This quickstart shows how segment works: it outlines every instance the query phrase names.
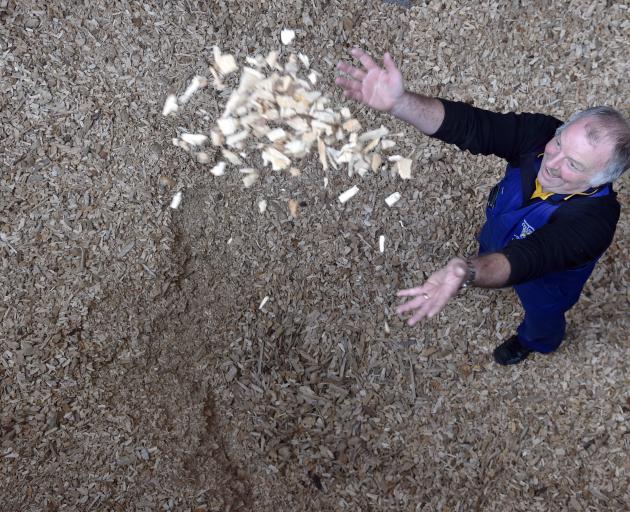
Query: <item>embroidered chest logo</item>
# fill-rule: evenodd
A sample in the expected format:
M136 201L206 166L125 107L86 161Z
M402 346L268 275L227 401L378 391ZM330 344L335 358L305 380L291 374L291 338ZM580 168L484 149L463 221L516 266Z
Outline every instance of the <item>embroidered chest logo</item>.
M523 220L522 222L520 234L516 234L514 235L514 239L523 239L535 231L535 227L534 229L526 220Z

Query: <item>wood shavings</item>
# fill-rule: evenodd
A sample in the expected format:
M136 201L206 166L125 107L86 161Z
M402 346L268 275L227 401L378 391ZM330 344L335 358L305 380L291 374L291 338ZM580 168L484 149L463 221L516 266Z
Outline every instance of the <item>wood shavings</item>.
M234 134L241 124L234 118L222 118L217 120L217 124L221 132L224 136L228 136ZM221 145L220 143L216 145Z
M350 119L346 121L345 121L342 126L345 131L348 132L357 132L361 129L361 125L358 120L354 119Z
M182 192L177 192L173 197L171 202L170 204L170 208L175 209L176 209L180 206L182 199Z
M214 146L222 146L225 142L225 138L223 134L215 130L211 130L210 135L211 141Z
M391 207L400 200L401 196L402 195L398 192L394 192L385 199L386 204L390 207Z
M200 134L183 133L180 137L185 142L193 146L200 145L204 144L208 138L206 135Z
M380 128L369 131L362 134L358 137L359 142L371 141L372 140L379 139L389 133L389 131L386 127L382 126Z
M395 163L396 168L398 173L401 178L406 180L411 179L411 175L412 159L402 158Z
M338 200L343 204L353 197L359 192L359 188L356 186L352 186L352 187L341 194L339 195Z
M210 163L211 159L209 155L207 153L203 152L199 152L195 155L198 162L204 164Z
M284 129L280 128L276 128L276 129L270 131L266 133L267 138L272 142L276 142L287 138L287 134Z
M177 97L173 94L169 94L166 99L163 107L162 114L163 116L167 116L178 111Z
M218 162L210 171L210 173L217 177L221 176L225 174L225 170L226 164L225 162Z
M299 206L298 202L294 199L290 199L288 202L288 206L291 217L295 218L298 216Z
M335 99L327 107L350 106L366 132L388 117L343 100L333 85L335 60L353 43L391 50L404 66L405 78L427 90L498 111L537 111L562 117L585 106L623 100L627 70L627 3L585 1L563 2L420 2L408 12L384 3L300 2L239 2L211 2L41 3L0 0L0 48L5 108L0 108L0 198L0 245L3 299L0 303L2 475L2 510L269 510L289 502L295 510L624 510L628 501L628 295L628 214L623 208L615 239L588 281L587 293L571 312L569 338L553 357L534 353L525 364L500 371L492 362L492 350L517 328L522 312L515 294L476 289L458 295L435 320L410 330L393 313L395 289L418 284L457 252L472 252L487 195L505 166L493 158L473 157L407 128L393 149L373 148L382 155L414 152L413 182L404 184L411 203L383 209L383 199L397 186L383 167L364 184L346 176L347 163L322 172L314 138L304 161L283 149L295 135L274 104L246 95L232 114L252 132L238 156L261 173L260 191L270 203L264 217L257 210L258 184L243 191L237 166L228 180L206 173L220 159L222 144L207 151L213 161L205 167L196 162L198 147L171 147L170 138L183 132L210 134L241 72L221 78L224 93L200 91L174 114L162 118L160 107L171 88L198 73L213 81L212 42L224 40L241 65L247 52L272 50L284 25L300 27L300 47L321 74L317 84ZM246 112L261 114L273 107L277 115L266 131L282 126L289 135L275 148L292 158L291 167L278 175L261 166L265 132L243 122ZM300 196L310 201L296 220L289 220L286 199ZM322 134L326 147L338 151L350 138L333 124L333 140ZM335 197L356 183L364 194L341 208ZM168 208L176 191L187 190L187 208ZM617 189L620 203L629 204L627 179ZM246 65L273 74L263 59ZM386 253L379 253L378 236L386 230ZM210 120L196 114L200 105L208 109ZM257 308L264 295L272 297L261 312ZM170 176L173 184L161 186L159 176ZM290 168L300 169L302 177L290 179ZM297 77L287 90L303 87ZM284 69L285 45L277 62Z
M326 147L322 139L318 137L318 149L319 159L323 169L325 172L328 168L328 164L326 154Z
M237 147L239 148L242 147L242 144L249 135L249 130L243 130L234 134L233 134L226 137L225 142L228 146Z
M305 55L301 53L298 53L298 57L305 69L309 69L310 67L310 59Z
M178 99L179 104L183 105L187 103L193 95L200 89L207 87L208 81L205 77L197 75L192 79L190 84L184 92Z
M229 54L222 54L218 46L213 46L213 52L214 62L218 72L222 75L226 76L238 69L235 58Z
M295 31L294 31L290 29L283 29L281 32L281 41L283 45L288 45L294 40L295 36Z
M223 157L230 163L235 166L242 165L242 161L240 157L235 153L229 150L223 148L222 153Z
M269 296L265 296L260 303L259 308L257 309L262 310L269 300L270 297Z
M250 187L258 180L259 176L257 172L252 172L248 174L242 179L245 188L249 188Z
M377 153L373 153L371 159L371 168L373 172L377 172L381 166L383 161L381 155Z
M291 160L305 158L316 146L320 164L324 172L338 172L345 163L348 177L358 176L365 179L371 169L374 173L381 167L383 156L372 151L380 144L383 149L390 149L394 143L391 139L383 139L390 131L384 126L361 133L362 124L351 115L350 109L344 106L340 112L329 106L330 100L320 92L311 88L315 80L308 81L298 77L299 65L308 70L312 64L305 54L290 54L283 66L279 51L271 50L266 56L246 57L247 65L242 68L238 87L230 93L223 112L209 131L212 144L221 148L224 163L215 165L210 172L218 177L225 172L225 162L235 166L242 166L243 160L236 152L252 148L261 155L263 170L270 167L272 171L288 170L292 178L302 174ZM217 46L214 50L218 78L237 69L235 59L228 54L223 55ZM204 134L184 134L173 143L187 150L207 142ZM244 178L244 185L251 186L259 175L258 171ZM209 164L210 156L205 153L195 153L196 160ZM399 175L406 176L406 161L400 167L402 174L395 168ZM396 155L389 157L391 161L399 162L403 157ZM271 70L268 77L263 73L265 69ZM271 144L265 145L260 138L268 140ZM329 183L326 177L324 187Z
M288 168L291 164L291 160L285 155L273 147L268 147L263 150L262 155L263 161L265 165L271 163L272 169L276 171Z

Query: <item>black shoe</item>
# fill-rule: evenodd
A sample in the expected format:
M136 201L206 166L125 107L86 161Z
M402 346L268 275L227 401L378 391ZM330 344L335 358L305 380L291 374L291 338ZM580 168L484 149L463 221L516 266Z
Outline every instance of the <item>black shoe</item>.
M503 365L508 365L517 364L526 359L532 350L520 344L517 334L508 339L496 348L493 353L496 363Z

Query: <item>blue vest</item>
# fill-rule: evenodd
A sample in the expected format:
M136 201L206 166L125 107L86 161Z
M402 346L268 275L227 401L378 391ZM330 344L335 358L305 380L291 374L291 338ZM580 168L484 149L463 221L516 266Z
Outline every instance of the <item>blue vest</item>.
M523 192L523 170L532 180L538 171L543 158L535 157L526 164L527 170L508 165L503 179L495 187L490 196L486 210L486 221L478 237L480 244L480 254L499 251L505 247L510 241L524 238L546 224L557 209L562 206L563 200L555 201L551 198L527 204ZM597 262L598 258L578 268L548 274L524 284L530 290L539 290L540 297L531 299L546 303L553 304L561 309L569 309L578 299L582 289ZM601 197L609 194L611 190L610 185L606 185L588 197Z

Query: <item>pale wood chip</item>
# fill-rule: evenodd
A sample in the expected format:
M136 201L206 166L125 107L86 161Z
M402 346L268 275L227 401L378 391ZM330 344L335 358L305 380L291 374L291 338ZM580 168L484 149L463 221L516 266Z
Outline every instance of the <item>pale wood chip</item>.
M271 163L273 170L281 170L286 168L290 166L291 160L285 155L273 147L269 146L262 153L262 157L265 164Z
M395 203L399 201L402 195L398 192L394 192L385 199L386 204L390 207L392 207Z
M226 149L222 149L222 153L225 159L229 162L234 165L242 165L242 161L240 157L235 153Z
M302 117L296 116L286 120L286 124L298 133L310 131L310 126L308 122Z
M287 134L284 129L280 128L276 128L276 129L270 131L266 133L267 138L272 142L280 141L285 139L287 138Z
M177 99L176 95L172 94L167 96L164 104L162 114L164 116L168 116L169 114L177 112L178 108Z
M224 144L225 140L225 139L224 135L220 132L216 130L211 130L210 135L211 141L214 146L220 146Z
M231 135L235 133L239 127L240 123L237 119L228 117L229 118L221 118L217 120L217 124L219 129L223 135L227 136Z
M183 133L180 137L183 141L192 146L202 145L206 142L208 138L206 135L200 134Z
M178 208L181 202L182 198L182 192L177 192L173 197L171 202L170 204L170 208L174 209Z
M381 155L377 153L373 153L372 155L371 162L371 168L373 172L377 172L381 166L383 161Z
M320 139L322 138L318 138L318 147L319 159L321 164L324 171L328 171L328 165L326 153L326 147L323 140Z
M395 163L399 176L403 179L411 179L411 169L413 161L410 159L404 158Z
M219 72L224 76L225 76L237 70L238 68L234 56L227 54L222 54L218 46L213 46L213 55L215 64Z
M343 204L353 197L359 192L359 188L356 186L354 186L339 195L338 200Z
M343 129L347 132L357 132L361 129L361 125L359 121L355 119L349 119L342 124Z
M208 85L208 81L205 77L197 75L192 79L190 84L178 100L181 105L187 103L195 92L199 89L206 87Z
M265 60L267 64L270 68L275 69L281 70L282 68L278 63L278 55L279 55L278 51L274 50L269 53L265 59Z
M301 53L298 53L298 57L305 69L309 69L310 67L310 62L309 57Z
M298 202L294 199L290 199L288 202L288 206L290 213L291 217L296 218L298 215L299 206Z
M255 172L253 172L248 174L242 179L244 187L247 188L251 187L258 179L259 175Z
M209 171L215 176L220 176L224 175L225 171L226 163L222 161L218 163Z
M388 134L390 132L386 127L382 126L380 128L369 131L364 133L359 136L359 141L362 142L375 139L379 139Z
M199 163L205 164L209 163L211 159L209 155L204 152L200 152L196 154L196 158Z
M294 40L295 36L295 31L290 29L283 29L280 35L282 44L284 45L288 45Z
M229 136L225 138L227 146L237 147L241 147L244 140L246 140L250 132L246 129Z

